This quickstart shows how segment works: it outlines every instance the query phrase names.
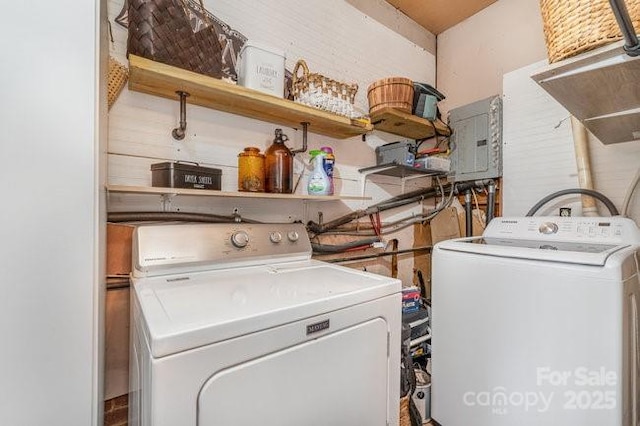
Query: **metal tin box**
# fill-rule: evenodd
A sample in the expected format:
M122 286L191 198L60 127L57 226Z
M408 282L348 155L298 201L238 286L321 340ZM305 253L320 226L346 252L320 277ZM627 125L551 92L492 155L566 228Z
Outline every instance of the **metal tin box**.
M377 165L390 164L395 164L413 166L415 157L415 143L410 141L399 141L390 143L380 146L375 149Z
M221 169L202 167L196 164L188 164L177 162L166 162L151 164L152 180L152 187L158 187L181 188L216 190L221 190Z

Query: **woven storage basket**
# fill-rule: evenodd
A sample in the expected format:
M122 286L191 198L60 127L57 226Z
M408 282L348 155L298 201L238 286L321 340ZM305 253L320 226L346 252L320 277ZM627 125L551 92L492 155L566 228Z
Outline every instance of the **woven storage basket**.
M390 77L375 82L369 86L368 91L369 113L372 114L385 107L389 107L403 111L408 113L412 113L414 89L412 80L402 77Z
M192 0L129 0L128 17L129 24L128 41L128 53L140 56L170 65L213 77L218 78L222 77L222 49L219 38L208 11L204 8L202 0L196 2Z
M110 109L116 100L125 85L128 78L128 69L113 58L109 57L108 86L108 108Z
M311 73L305 61L301 59L296 63L292 77L292 85L291 90L295 101L307 105L351 118L355 118L357 115L354 108L355 97L358 90L358 85L354 83L350 84L331 79L318 73ZM303 71L302 76L298 75L301 68Z
M623 38L608 0L540 0L540 4L544 27L544 31L550 64ZM626 5L636 30L640 30L640 0L626 0Z

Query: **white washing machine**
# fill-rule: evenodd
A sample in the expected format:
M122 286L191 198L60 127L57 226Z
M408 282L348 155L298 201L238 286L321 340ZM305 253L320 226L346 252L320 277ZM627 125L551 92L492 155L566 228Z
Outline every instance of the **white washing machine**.
M130 426L314 426L397 425L399 417L401 302L401 284L398 280L311 260L311 247L304 225L228 224L141 225L134 234L134 270L132 280L132 340L130 410Z
M527 217L494 219L481 237L444 241L435 246L433 256L432 326L432 417L443 426L640 426L640 366L638 304L640 297L639 261L640 231L631 220L618 217L594 218Z

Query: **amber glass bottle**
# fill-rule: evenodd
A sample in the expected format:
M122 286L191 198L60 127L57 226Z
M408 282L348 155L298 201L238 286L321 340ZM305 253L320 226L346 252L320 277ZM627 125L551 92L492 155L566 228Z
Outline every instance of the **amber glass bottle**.
M275 138L272 145L265 151L265 188L266 192L275 193L292 193L293 171L293 155L285 143L289 138L282 133L282 129L275 129Z

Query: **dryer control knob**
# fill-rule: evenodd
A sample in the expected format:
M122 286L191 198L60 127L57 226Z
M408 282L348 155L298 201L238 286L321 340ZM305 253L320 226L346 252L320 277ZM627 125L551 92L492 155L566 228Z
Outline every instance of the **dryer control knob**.
M249 235L244 231L238 231L233 233L231 237L231 241L234 246L238 248L242 248L246 247L249 242Z
M299 238L299 234L295 231L289 231L287 235L288 239L292 242L296 242Z
M557 233L558 229L558 225L556 223L552 222L545 222L541 224L539 228L539 232L543 234L553 234Z
M269 237L271 242L276 243L280 243L282 239L282 234L279 232L271 232Z

